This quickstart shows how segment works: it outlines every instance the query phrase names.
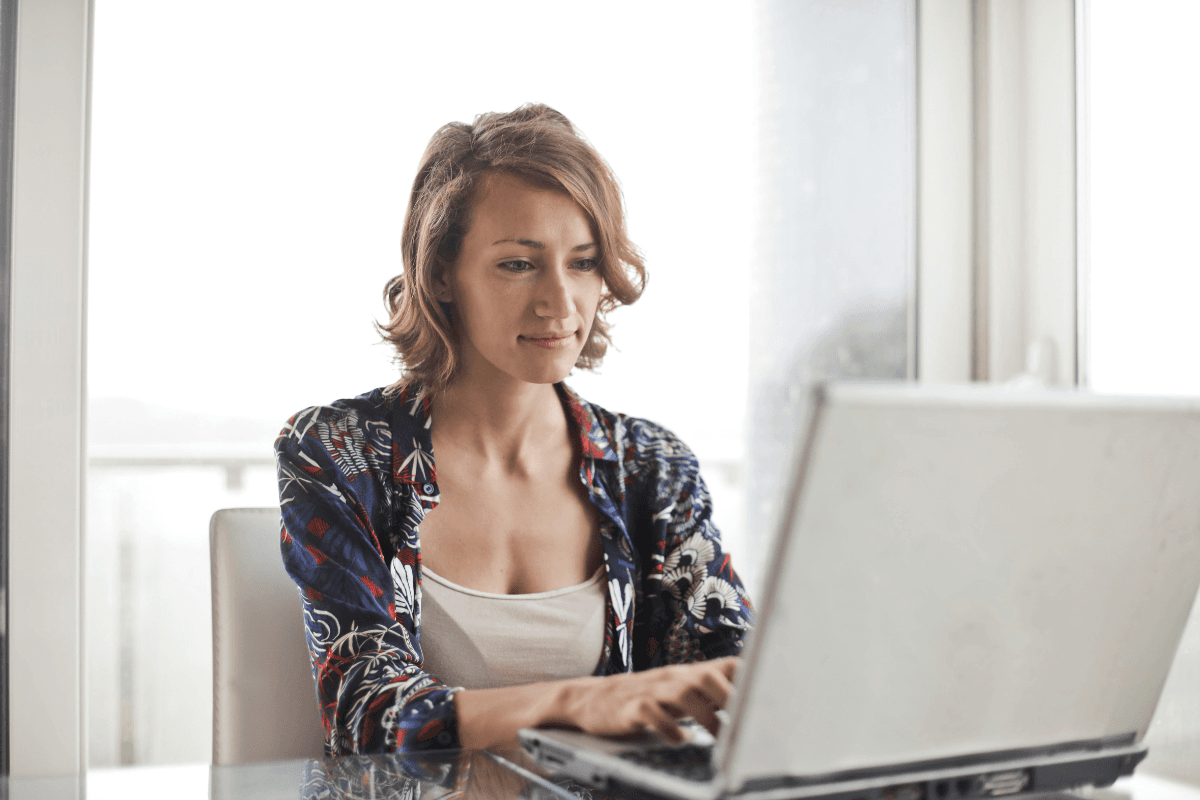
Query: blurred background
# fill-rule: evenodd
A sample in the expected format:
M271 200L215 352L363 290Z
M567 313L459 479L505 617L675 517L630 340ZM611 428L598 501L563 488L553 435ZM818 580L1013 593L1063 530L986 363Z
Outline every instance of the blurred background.
M919 131L921 5L914 0L762 0L755 2L482 3L211 1L200 6L139 0L95 1L87 328L88 452L85 565L89 760L93 767L209 761L212 719L208 520L215 509L277 504L271 441L292 412L391 383L398 373L371 324L382 317L381 288L400 268L399 242L406 197L422 148L440 124L544 101L567 115L607 159L624 186L631 237L644 250L651 280L642 301L613 315L615 344L601 370L568 379L584 398L670 427L695 449L712 492L715 518L752 596L760 590L777 495L788 473L792 438L811 381L826 377L911 378L920 376L918 326L945 313L917 283L922 201ZM1076 3L1078 221L1072 304L1078 340L1059 348L1059 378L1108 392L1200 395L1200 318L1191 308L1200 292L1195 240L1200 130L1193 95L1200 59L1186 38L1200 24L1200 7L1186 1ZM1156 720L1149 769L1200 784L1200 636L1192 624ZM974 355L961 377L1006 380L1021 372L981 359L977 324ZM977 281L967 304L980 311ZM987 26L975 9L975 35Z

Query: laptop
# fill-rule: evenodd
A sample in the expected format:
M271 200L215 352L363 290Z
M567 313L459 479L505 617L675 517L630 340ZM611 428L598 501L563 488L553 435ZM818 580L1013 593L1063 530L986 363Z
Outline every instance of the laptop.
M1079 392L976 386L834 384L815 387L779 524L759 613L719 736L711 743L671 747L651 737L630 741L599 738L570 730L522 729L518 737L525 750L546 767L593 785L617 784L688 800L814 798L849 800L958 800L1110 784L1144 758L1146 732L1200 583L1200 401L1105 397Z

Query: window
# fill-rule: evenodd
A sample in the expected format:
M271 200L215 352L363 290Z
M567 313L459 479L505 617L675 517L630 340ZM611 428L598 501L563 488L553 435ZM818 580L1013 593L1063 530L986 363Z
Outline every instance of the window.
M408 189L425 143L440 124L537 100L559 108L585 132L624 182L632 239L644 249L652 278L642 301L613 315L616 346L599 374L568 379L582 395L607 407L650 418L675 430L698 454L713 492L716 519L737 559L741 559L748 291L753 255L755 108L752 7L711 2L686 6L611 5L582 14L551 3L524 4L520 19L496 4L419 5L378 2L329 9L314 3L224 2L196 8L156 2L98 3L95 21L89 299L90 469L87 528L90 759L93 766L208 760L211 710L208 518L217 507L276 505L271 440L291 412L390 383L396 374L370 323L382 314L382 286L399 268L399 235Z

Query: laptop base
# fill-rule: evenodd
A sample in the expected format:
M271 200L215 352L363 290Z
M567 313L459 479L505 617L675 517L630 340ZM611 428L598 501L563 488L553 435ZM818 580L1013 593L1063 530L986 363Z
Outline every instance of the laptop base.
M622 786L667 797L704 800L726 797L741 800L959 800L968 800L1063 791L1088 786L1107 787L1119 778L1131 775L1148 751L1144 744L1098 749L1050 748L1040 757L1025 753L1009 762L1002 753L988 763L954 764L955 759L897 766L891 768L820 776L786 776L752 779L732 792L711 779L700 779L713 771L701 769L691 746L654 748L664 753L678 752L679 759L658 758L650 748L606 739L602 750L579 747L574 738L598 739L571 731L523 729L518 738L523 748L542 766L594 788L614 788ZM669 770L671 760L679 761L678 775Z

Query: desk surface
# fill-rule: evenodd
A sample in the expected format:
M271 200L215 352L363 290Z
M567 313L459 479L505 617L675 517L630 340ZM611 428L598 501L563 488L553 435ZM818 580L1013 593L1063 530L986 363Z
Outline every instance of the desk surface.
M0 781L0 797L15 800L127 800L170 798L174 800L294 800L438 800L442 798L493 800L599 800L603 797L638 799L636 792L600 793L551 776L516 749L492 753L464 751L417 758L390 756L355 756L326 761L290 761L228 767L195 765L94 770L82 778L12 778ZM1107 789L1080 792L1080 796L1062 795L1065 800L1200 800L1200 789L1140 773Z

